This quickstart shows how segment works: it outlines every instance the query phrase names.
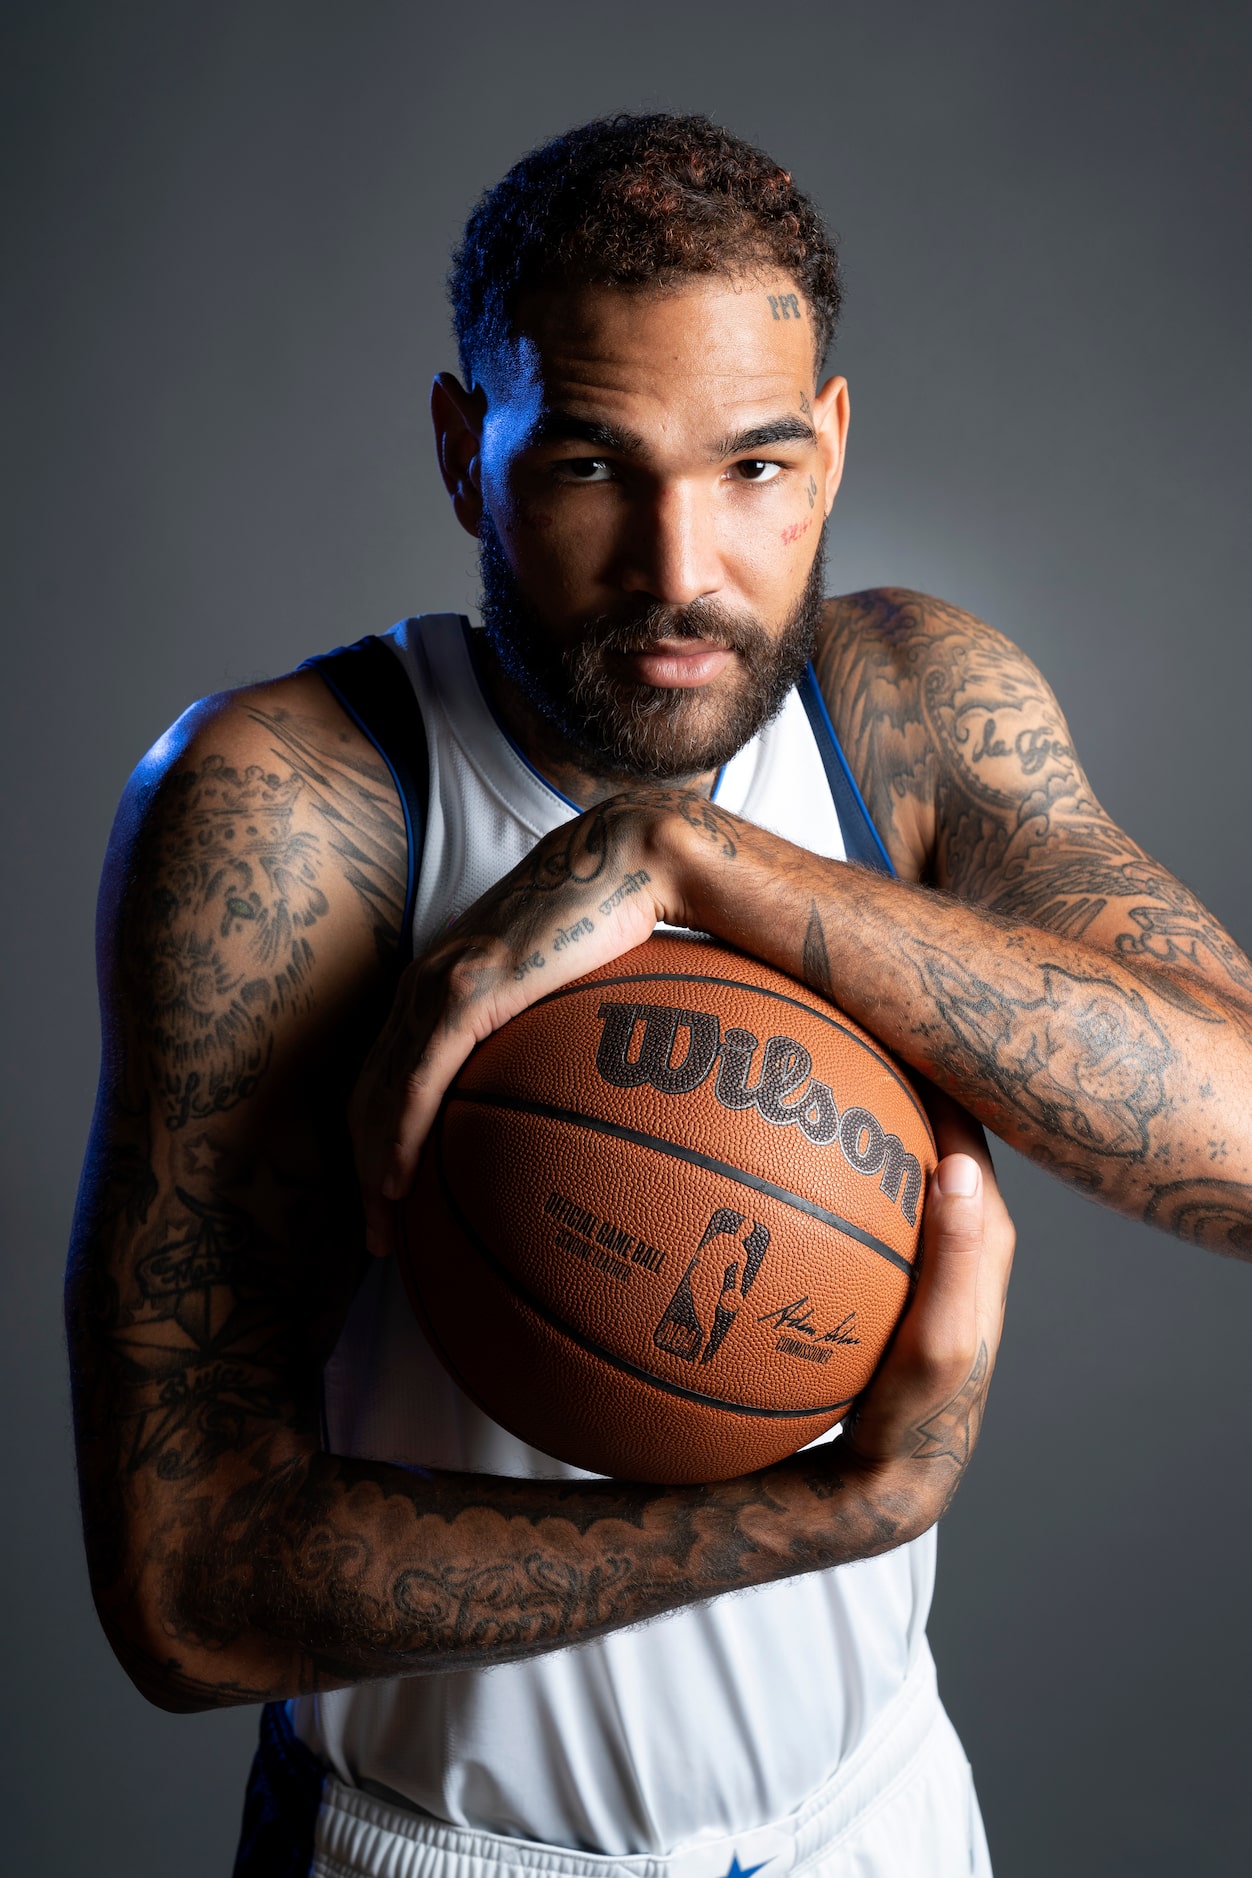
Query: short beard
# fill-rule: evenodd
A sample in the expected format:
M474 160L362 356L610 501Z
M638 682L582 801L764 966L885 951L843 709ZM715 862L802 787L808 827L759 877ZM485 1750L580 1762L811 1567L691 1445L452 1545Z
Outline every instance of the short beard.
M479 529L482 618L489 643L500 668L532 708L564 739L593 775L665 782L718 770L777 714L812 656L823 607L825 527L802 596L778 633L771 633L754 617L734 614L709 600L673 608L648 600L611 619L603 616L587 620L578 639L562 651L520 588L490 515L484 510ZM663 638L699 638L738 654L741 679L731 696L714 699L706 687L656 687L613 677L604 654L637 651Z

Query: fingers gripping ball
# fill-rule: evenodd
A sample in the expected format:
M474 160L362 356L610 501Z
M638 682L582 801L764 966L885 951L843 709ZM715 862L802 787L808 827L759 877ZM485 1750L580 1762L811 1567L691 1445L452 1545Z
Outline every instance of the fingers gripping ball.
M878 1044L825 1000L770 967L721 946L691 938L658 937L527 1009L476 1049L447 1093L401 1219L400 1253L411 1300L435 1349L460 1385L495 1420L537 1449L590 1471L661 1482L692 1483L740 1475L776 1461L830 1429L869 1380L910 1292L925 1186L936 1162L934 1140L915 1091Z

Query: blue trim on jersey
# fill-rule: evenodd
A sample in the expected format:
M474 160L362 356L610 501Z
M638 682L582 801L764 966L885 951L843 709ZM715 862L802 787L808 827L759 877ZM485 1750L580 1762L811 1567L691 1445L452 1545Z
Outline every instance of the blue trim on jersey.
M546 790L577 814L583 813L582 807L563 793L540 772L518 745L500 719L489 695L479 676L474 660L470 639L473 630L467 617L461 615L462 632L473 678L483 702L494 724L510 748L530 774L536 778Z
M837 810L849 809L848 826L843 826L844 816L839 813L847 856L894 877L896 870L875 826L837 738L813 666L809 663L797 687L817 743ZM868 850L858 838L858 824L873 844Z
M500 721L484 692L484 699L498 729L513 752L529 772L553 795L577 815L584 812L583 807L567 796L559 789L533 764Z

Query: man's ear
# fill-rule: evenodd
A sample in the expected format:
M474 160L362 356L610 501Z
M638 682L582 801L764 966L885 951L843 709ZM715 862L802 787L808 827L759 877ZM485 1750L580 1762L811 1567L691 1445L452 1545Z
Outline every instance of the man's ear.
M824 511L829 516L842 478L850 411L847 381L842 377L831 377L821 388L814 401L813 421L824 466Z
M480 388L468 392L452 373L440 373L434 379L431 392L431 412L441 475L461 526L471 535L477 537L482 514L480 459L481 426L486 407L486 395Z

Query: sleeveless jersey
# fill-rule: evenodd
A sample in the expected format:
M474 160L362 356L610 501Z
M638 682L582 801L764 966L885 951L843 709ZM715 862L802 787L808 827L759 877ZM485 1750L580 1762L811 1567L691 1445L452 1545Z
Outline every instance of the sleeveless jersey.
M288 1704L296 1735L342 1779L446 1823L587 1852L621 1856L667 1852L701 1838L745 1831L788 1814L840 1767L914 1668L925 1671L929 1654L924 1634L934 1577L934 1531L881 1557L714 1599L597 1641L512 1664L369 1683ZM413 687L428 750L429 789L410 899L416 952L523 858L537 840L579 812L532 767L497 722L479 685L470 656L468 622L452 614L405 621L382 641L399 662L395 683ZM440 1365L413 1316L394 1259L372 1265L325 1373L326 1437L330 1451L407 1466L525 1477L592 1478L525 1445L480 1412ZM864 846L869 825L808 674L777 716L727 763L714 789L718 804L823 857L846 858L845 825L859 814L858 842ZM406 754L371 731L403 789Z

